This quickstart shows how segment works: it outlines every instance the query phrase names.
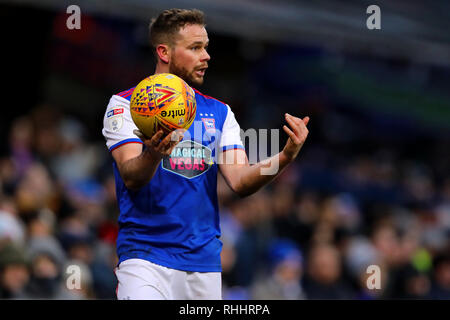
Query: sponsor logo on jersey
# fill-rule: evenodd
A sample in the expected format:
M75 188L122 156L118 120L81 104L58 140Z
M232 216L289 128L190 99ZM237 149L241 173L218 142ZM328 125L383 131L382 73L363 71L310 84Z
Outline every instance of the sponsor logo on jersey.
M124 110L123 108L117 108L113 109L107 112L107 118L109 118L109 117L121 114L123 114Z
M209 170L213 163L211 149L201 144L191 140L185 140L176 145L170 156L164 157L161 164L163 169L170 171L174 173L190 179L198 176Z

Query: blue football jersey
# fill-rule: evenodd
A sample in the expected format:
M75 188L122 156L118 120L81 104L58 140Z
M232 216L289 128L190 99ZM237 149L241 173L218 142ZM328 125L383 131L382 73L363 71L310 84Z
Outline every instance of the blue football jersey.
M175 147L170 156L163 158L153 177L148 184L137 191L127 190L114 161L113 168L115 177L117 199L120 211L117 244L118 263L131 258L140 258L167 267L179 270L201 272L221 272L220 252L221 248L217 190L217 177L218 169L217 158L221 151L236 148L244 149L240 135L240 128L231 109L228 105L195 90L197 107L195 120L184 136L183 140ZM106 140L107 147L111 151L127 143L142 143L133 132L136 127L131 117L129 103L134 87L128 90L112 96L104 116L104 127L102 132Z

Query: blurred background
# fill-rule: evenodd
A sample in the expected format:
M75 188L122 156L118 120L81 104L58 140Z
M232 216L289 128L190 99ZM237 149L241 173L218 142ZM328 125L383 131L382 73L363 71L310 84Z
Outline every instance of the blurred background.
M445 0L347 1L252 1L248 0L184 1L141 0L87 1L0 1L0 19L3 90L0 126L0 299L115 299L116 280L113 270L117 262L115 250L118 212L111 158L101 133L104 111L111 95L132 87L155 70L147 38L149 20L162 10L173 7L202 9L206 14L212 60L201 91L230 104L242 129L280 129L285 111L301 117L310 116L310 134L297 160L275 181L256 194L242 199L235 196L220 176L218 189L221 209L223 284L224 299L450 299L450 32L450 2ZM81 30L68 30L66 7L75 3L81 7ZM381 30L368 30L366 8L375 3L381 8ZM81 290L69 290L66 286L68 264L81 267ZM378 265L381 270L381 289L369 290L366 285L368 265ZM284 146L287 137L281 129L279 145Z

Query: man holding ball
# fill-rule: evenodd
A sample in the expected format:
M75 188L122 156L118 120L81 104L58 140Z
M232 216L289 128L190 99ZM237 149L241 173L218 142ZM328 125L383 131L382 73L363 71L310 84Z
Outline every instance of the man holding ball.
M272 180L290 163L295 160L308 135L308 116L303 119L286 114L283 130L290 136L282 151L269 159L250 166L240 136L240 127L228 105L195 90L197 109L195 121L185 134L183 141L178 130L164 137L161 130L149 138L142 136L130 117L130 99L132 89L112 96L105 113L103 134L113 158L117 197L120 211L117 250L119 263L115 271L118 279L117 299L221 299L221 248L217 191L217 175L219 170L232 190L242 196L250 195ZM202 12L198 10L171 9L163 11L150 25L150 38L157 62L155 73L174 73L195 88L203 83L210 57L207 51L209 41ZM279 169L273 174L262 174L262 169L274 166ZM198 160L198 165L182 166L188 160ZM214 135L217 148L210 150ZM193 130L203 130L199 139ZM213 132L221 132L218 137ZM195 154L199 159L191 159ZM183 152L188 149L196 152ZM186 154L192 157L186 160Z

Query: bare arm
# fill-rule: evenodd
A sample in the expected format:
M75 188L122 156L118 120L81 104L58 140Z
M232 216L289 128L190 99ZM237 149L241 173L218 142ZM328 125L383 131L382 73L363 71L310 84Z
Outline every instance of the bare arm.
M249 165L245 151L241 150L230 150L222 153L222 157L219 165L221 172L229 186L237 193L242 196L246 196L255 192L278 176L288 164L295 160L308 135L308 130L306 127L309 121L309 116L302 119L286 114L286 120L290 127L285 125L283 129L289 136L288 140L283 150L274 156L266 160L253 165Z
M117 165L123 181L127 188L133 190L138 190L148 183L153 177L160 162L165 155L170 155L170 154L177 143L182 139L182 135L180 132L174 131L162 140L160 140L163 134L162 130L159 130L152 138L140 137L146 147L143 151L142 145L138 144L126 144L112 151L112 155Z

